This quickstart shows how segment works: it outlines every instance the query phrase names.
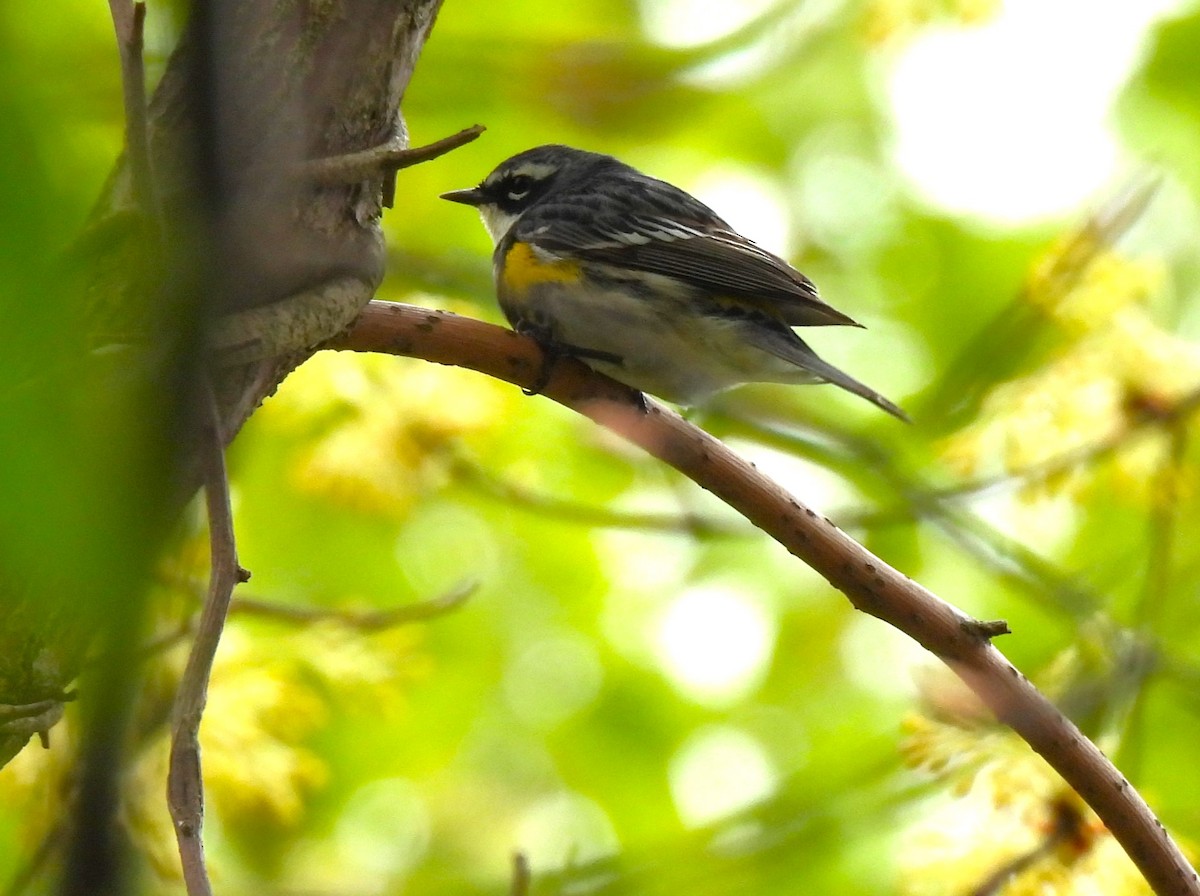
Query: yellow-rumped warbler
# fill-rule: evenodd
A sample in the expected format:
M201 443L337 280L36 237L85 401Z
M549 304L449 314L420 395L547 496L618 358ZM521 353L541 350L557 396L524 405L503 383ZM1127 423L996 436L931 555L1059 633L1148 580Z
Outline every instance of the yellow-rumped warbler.
M549 358L569 354L630 387L691 406L722 390L749 382L834 383L904 420L904 412L886 398L818 357L795 333L792 327L858 324L823 301L808 277L738 233L699 200L669 184L645 175L609 156L552 144L527 150L504 161L477 187L445 193L442 198L477 207L495 244L494 271L500 307L516 330L537 338Z

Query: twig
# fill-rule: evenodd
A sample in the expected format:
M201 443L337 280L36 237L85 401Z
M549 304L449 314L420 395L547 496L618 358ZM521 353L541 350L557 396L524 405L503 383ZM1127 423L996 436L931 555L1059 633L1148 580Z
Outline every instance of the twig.
M1053 479L1086 464L1096 463L1111 457L1136 438L1146 435L1155 428L1179 423L1200 410L1200 388L1187 393L1165 410L1155 413L1144 411L1135 415L1123 428L1096 442L1069 449L1053 456L1021 468L960 483L949 487L928 492L930 496L941 498L975 497L1009 487L1017 487Z
M481 125L474 125L457 133L420 147L408 148L402 140L397 138L366 150L302 162L298 167L297 176L321 185L341 185L357 183L401 170L436 158L477 139L486 129Z
M1004 534L953 500L960 496L911 478L896 462L894 455L863 439L847 437L808 439L768 421L737 419L734 427L721 430L743 435L846 472L846 476L867 475L878 478L900 497L902 504L879 510L842 509L830 514L845 530L870 529L883 525L923 520L940 529L950 542L1000 576L1034 594L1043 607L1051 597L1057 608L1076 619L1091 617L1102 603L1099 595L1082 579L1059 569L1016 540Z
M543 394L603 424L668 463L736 509L843 592L856 608L880 618L909 635L945 662L1001 720L1024 738L1097 813L1158 894L1200 895L1200 880L1143 799L1104 755L986 639L974 635L971 618L880 560L762 474L720 442L654 401L640 409L627 388L572 361L557 364ZM467 367L523 387L535 382L543 361L535 343L510 331L448 313L373 301L350 329L326 347L390 353Z
M143 50L144 24L146 8L144 3L130 0L108 0L115 29L120 57L125 119L125 141L134 198L141 211L154 220L161 222L150 157Z
M512 858L512 872L508 896L528 896L532 879L531 872L527 857L522 852L515 852Z
M990 875L970 892L969 896L997 896L1015 876L1030 868L1042 859L1052 855L1061 844L1074 840L1081 840L1084 836L1084 820L1075 807L1065 800L1058 800L1053 807L1054 824L1040 843L1027 852L1006 863Z
M537 514L567 522L588 526L647 531L685 533L697 538L716 537L745 537L754 531L695 513L645 512L617 510L601 506L591 506L559 499L552 496L540 494L511 482L497 478L479 466L463 458L456 458L452 468L454 473L478 489L481 494L511 506L515 505Z
M910 518L912 502L924 506L960 499L979 497L1054 479L1079 467L1107 460L1136 439L1154 435L1165 427L1175 427L1200 411L1200 387L1187 392L1166 407L1159 409L1143 408L1135 410L1122 428L1094 442L1074 447L1020 468L975 478L943 487L911 482L902 490L906 505L855 514L856 526L872 527ZM785 441L790 451L800 445L810 454L818 442L804 439L782 430L772 421L738 418L733 420L734 425L751 428L757 436L767 435L775 442ZM852 440L840 438L827 446L830 451L843 452L848 448L857 448L860 443L851 444ZM888 457L880 455L872 459L873 467ZM901 476L894 472L890 477L899 483Z
M57 708L60 712L65 702L75 700L76 696L73 692L65 692L52 698L26 704L17 705L9 704L0 704L0 725L18 720L27 720L45 716L49 713L53 713Z
M193 633L195 629L194 620L190 618L182 620L171 630L152 638L139 648L135 655L135 659L140 662L150 659L169 649Z
M254 615L302 625L331 621L352 629L370 633L436 618L454 611L465 604L478 587L478 582L466 581L457 585L444 594L428 600L388 610L359 612L346 610L291 606L272 601L244 597L232 598L228 615ZM195 631L195 617L184 619L175 629L152 639L138 651L138 659L146 659L172 647Z
M230 614L255 615L294 623L307 624L329 621L364 632L374 632L440 617L460 608L479 587L477 581L464 581L443 594L431 599L386 610L359 612L344 610L294 606L248 598L237 598L232 603Z
M209 587L196 635L172 710L172 737L168 778L168 804L175 829L187 892L191 896L211 896L211 888L205 866L202 840L203 808L203 790L198 732L206 700L208 684L214 659L235 585L248 579L249 574L238 565L219 414L211 388L205 388L204 404L208 419L199 440L198 452L203 469L210 542L211 567Z
M1010 302L993 320L978 331L946 366L941 387L924 401L917 419L946 419L952 412L974 406L986 384L979 380L977 371L991 368L993 364L981 363L981 359L1007 365L1026 355L1049 319L1037 306L1052 307L1060 303L1082 280L1096 260L1119 240L1147 209L1158 187L1159 177L1142 177L1133 180L1087 217L1058 251L1036 281L1029 279ZM1031 300L1035 285L1042 294L1036 306Z

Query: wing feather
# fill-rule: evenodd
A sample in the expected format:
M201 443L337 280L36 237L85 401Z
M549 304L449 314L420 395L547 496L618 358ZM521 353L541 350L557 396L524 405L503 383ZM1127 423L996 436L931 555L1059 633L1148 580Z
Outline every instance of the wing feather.
M625 196L620 204L563 202L541 209L537 227L522 227L518 237L549 249L618 268L671 277L705 291L742 300L755 305L790 326L858 325L853 319L823 302L811 280L778 257L737 233L698 200L661 182L655 182L656 189L644 191L636 203ZM609 211L616 204L625 214ZM674 216L664 214L673 208Z

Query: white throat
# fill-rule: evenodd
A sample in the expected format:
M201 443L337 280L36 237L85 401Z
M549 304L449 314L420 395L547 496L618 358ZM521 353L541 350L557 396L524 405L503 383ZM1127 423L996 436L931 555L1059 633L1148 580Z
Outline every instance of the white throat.
M495 244L499 243L519 216L502 211L497 205L491 203L479 206L479 212L484 225Z

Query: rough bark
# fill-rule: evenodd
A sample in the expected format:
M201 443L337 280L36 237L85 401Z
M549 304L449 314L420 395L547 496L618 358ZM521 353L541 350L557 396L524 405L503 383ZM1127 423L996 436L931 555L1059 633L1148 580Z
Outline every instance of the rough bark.
M393 194L392 178L384 173L350 184L317 183L298 174L306 160L359 151L407 135L399 105L442 0L222 0L199 5L149 104L147 123L156 208L141 207L126 160L120 160L70 261L75 298L91 318L94 346L120 344L151 377L172 377L186 389L189 376L210 375L218 396L224 436L228 442L265 396L321 342L343 330L371 298L383 275L384 241L378 218ZM0 765L58 719L65 690L79 671L93 623L65 610L50 573L35 584L1 581L0 662ZM181 445L176 452L177 507L194 486L188 445L194 396L180 394L174 418L162 424ZM179 353L192 353L194 364L178 365ZM83 360L80 376L93 375Z

